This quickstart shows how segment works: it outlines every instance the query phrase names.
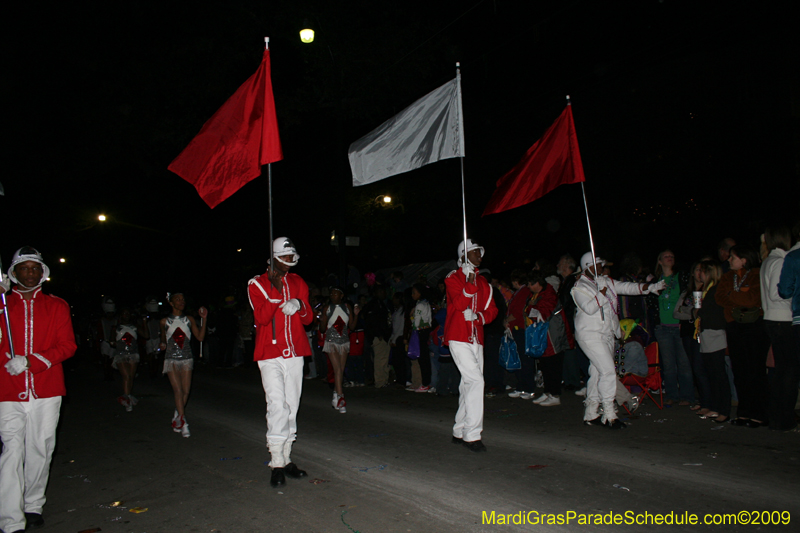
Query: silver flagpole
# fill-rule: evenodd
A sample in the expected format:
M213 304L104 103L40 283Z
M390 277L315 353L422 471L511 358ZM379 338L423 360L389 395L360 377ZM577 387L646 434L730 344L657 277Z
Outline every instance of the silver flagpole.
M270 277L274 271L273 248L273 229L272 206L272 176L271 163L268 163L268 207L269 229L269 248L270 258L269 265ZM276 335L275 318L273 317L271 322L272 328L272 344L277 344ZM269 37L265 37L265 48L269 50Z
M467 255L467 231L466 218L465 195L464 163L463 150L460 158L461 172L462 198L463 228L464 258L464 263L468 262ZM458 92L460 97L461 89L460 62L456 62ZM463 133L463 117L459 115L459 122L461 126L461 130ZM459 113L464 112L459 104ZM463 139L460 140L463 144Z
M8 336L9 346L10 350L10 354L12 358L16 355L14 348L11 329L5 291L0 296L1 300L2 298L4 321L5 320ZM2 276L2 262L0 259L0 276Z
M590 246L594 267L594 277L596 282L598 274L597 267L596 256L591 227L588 210L588 206L586 198L584 182L582 180L581 186L587 222L587 224L590 240ZM567 95L567 105L571 106L571 103L569 95ZM602 307L600 309L601 313L601 317L604 321L604 312Z

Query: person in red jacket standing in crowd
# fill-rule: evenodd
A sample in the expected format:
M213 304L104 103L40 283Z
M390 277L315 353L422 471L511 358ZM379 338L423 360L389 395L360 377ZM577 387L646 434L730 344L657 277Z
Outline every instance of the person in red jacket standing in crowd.
M448 311L445 326L444 342L448 345L453 359L462 376L459 388L459 407L456 415L452 440L453 444L462 444L472 451L477 452L486 451L486 446L482 443L484 386L483 371L484 362L483 353L483 326L493 321L498 312L492 297L492 289L488 282L478 272L485 249L467 238L466 243L462 242L458 249L460 269L452 271L445 279Z
M290 268L297 264L299 256L291 240L285 237L279 237L272 242L273 259L271 268L263 275L255 277L248 282L248 293L257 328L254 360L258 362L267 404L267 444L271 457L271 486L278 487L285 484L285 476L300 478L308 475L292 462L290 456L297 429L296 418L302 391L303 375L303 357L313 355L304 327L313 321L314 314L308 300L308 286L300 276L289 272Z
M42 293L41 285L49 275L49 269L36 249L24 246L15 253L7 275L17 285L5 298L8 307L3 310L7 314L11 332L4 326L8 323L3 319L0 353L5 362L0 371L0 437L4 446L0 458L0 529L8 533L43 526L42 510L44 503L62 398L66 394L62 362L75 354L76 346L69 305L62 299ZM0 292L7 292L8 283L0 286Z

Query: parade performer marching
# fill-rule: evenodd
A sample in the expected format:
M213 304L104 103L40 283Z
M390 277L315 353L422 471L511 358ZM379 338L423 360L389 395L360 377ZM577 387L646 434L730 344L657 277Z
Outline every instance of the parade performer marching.
M340 287L330 287L330 303L325 308L321 315L320 322L320 331L324 331L324 339L323 352L327 353L334 372L334 389L332 401L332 407L342 414L346 413L346 402L343 391L343 381L344 371L350 350L349 331L355 329L357 316L359 309L355 308L348 302L344 300L344 290Z
M484 253L484 248L466 238L466 243L462 241L458 249L460 269L452 271L445 279L448 309L444 334L444 343L448 345L453 359L462 376L459 388L459 407L456 415L452 440L453 444L462 444L472 451L477 452L486 451L486 446L482 443L484 386L483 372L484 360L483 353L484 325L493 321L498 312L492 297L492 289L488 282L478 272Z
M7 294L9 286L5 281L0 289L6 303L0 352L5 363L0 369L0 437L4 446L0 458L0 529L8 533L14 533L44 525L42 514L62 399L66 393L62 362L75 354L76 346L69 306L64 300L42 292L41 285L49 275L49 269L36 249L23 246L14 255L7 275L17 286Z
M190 437L189 427L185 417L185 407L188 400L191 385L193 365L193 356L191 348L191 339L193 334L198 341L203 342L206 332L208 311L202 306L198 311L199 316L203 319L199 327L194 318L184 314L186 303L183 292L167 293L167 298L172 308L172 314L160 320L161 342L159 346L160 350L165 351L165 358L163 372L168 375L174 394L176 408L172 421L172 429L186 438Z
M116 328L114 349L112 359L112 367L120 372L122 379L123 396L118 397L118 401L129 413L139 401L131 394L137 366L140 360L138 345L138 339L140 334L144 337L144 332L141 326L137 326L130 309L124 308L120 314L119 323Z
M257 326L254 359L258 363L267 404L267 445L271 456L270 465L272 470L270 482L271 486L278 487L285 484L285 476L300 478L308 475L293 463L290 456L297 429L296 418L302 391L303 375L303 357L313 354L304 327L313 321L314 313L308 301L308 286L300 276L288 271L299 261L299 256L291 240L286 237L279 237L272 242L272 264L266 273L255 277L248 282L248 294Z
M621 429L627 426L617 418L614 406L617 384L617 377L614 362L615 339L622 338L618 314L619 308L618 295L637 296L651 293L656 294L665 286L663 281L654 284L644 283L620 282L603 275L596 275L595 270L605 265L605 261L599 257L594 258L592 252L586 252L579 261L583 271L570 292L577 307L575 322L575 339L590 361L589 374L585 404L584 423L588 425L603 425L611 429ZM601 404L603 409L602 417L598 414Z

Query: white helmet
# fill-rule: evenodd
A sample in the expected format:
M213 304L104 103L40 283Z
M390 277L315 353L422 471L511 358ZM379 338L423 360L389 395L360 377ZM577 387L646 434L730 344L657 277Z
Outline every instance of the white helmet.
M157 313L159 309L159 305L157 300L155 298L151 298L147 300L145 304L145 308L148 313Z
M116 308L115 303L113 299L109 297L102 299L101 305L102 309L105 313L111 313L115 312Z
M471 251L476 249L480 250L481 258L483 258L485 251L483 247L473 242L469 237L466 241L467 245L467 253ZM458 264L460 267L463 263L465 251L464 248L464 240L459 244L458 251Z
M287 266L295 266L298 262L300 257L296 250L292 241L287 237L278 237L273 242L272 250L274 259ZM289 255L293 255L294 259L291 261L282 260L281 257L287 256Z
M24 246L16 251L13 257L7 273L9 278L16 284L20 286L20 284L14 273L15 266L26 261L33 261L38 263L42 266L43 274L39 283L36 287L30 288L26 288L27 291L34 290L42 285L42 284L50 275L50 268L45 264L41 255L36 249L28 246Z
M581 258L580 262L580 266L583 271L589 270L587 269L594 264L592 251L585 253ZM595 258L598 268L604 266L607 262L599 256Z

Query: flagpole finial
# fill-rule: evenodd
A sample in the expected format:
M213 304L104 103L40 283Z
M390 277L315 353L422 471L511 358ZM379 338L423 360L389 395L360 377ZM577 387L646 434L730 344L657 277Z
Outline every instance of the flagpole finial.
M570 95L566 95L567 105L571 105Z
M265 49L269 49L269 37L264 37L265 47Z

